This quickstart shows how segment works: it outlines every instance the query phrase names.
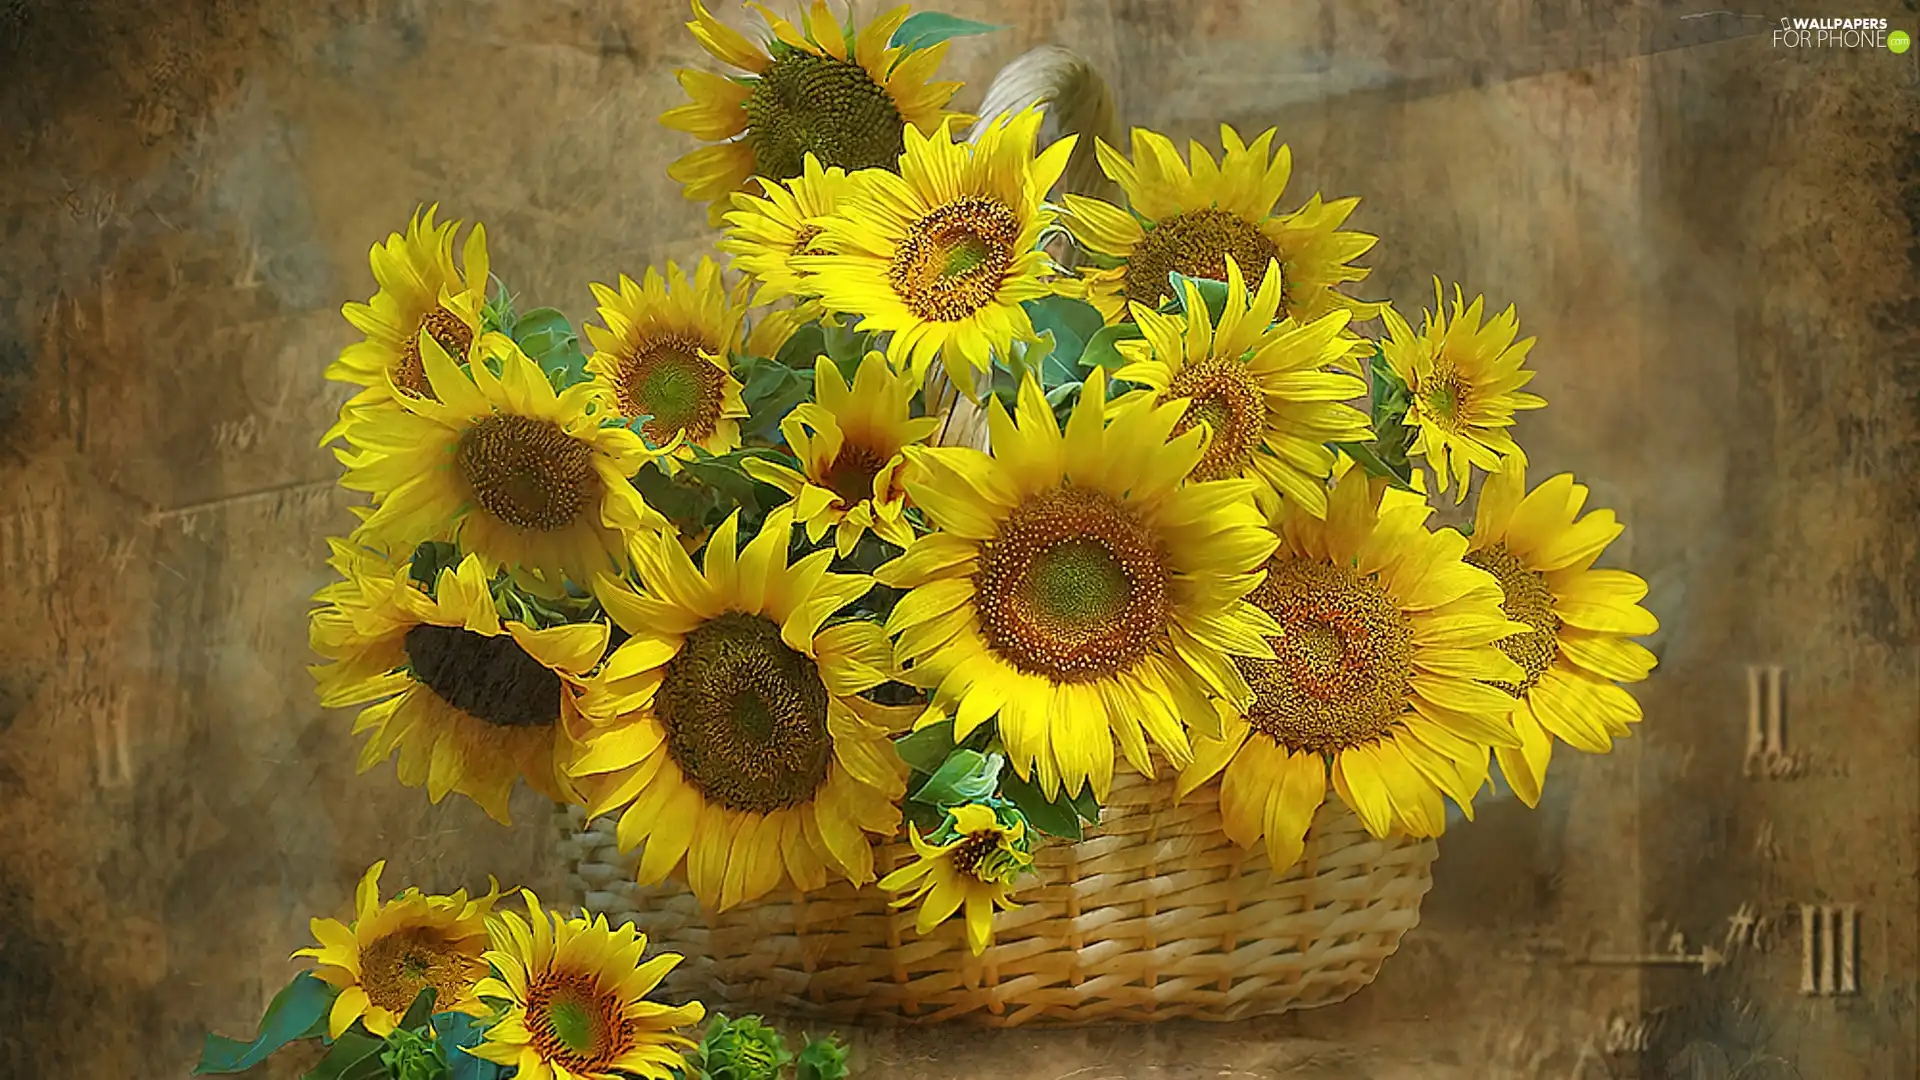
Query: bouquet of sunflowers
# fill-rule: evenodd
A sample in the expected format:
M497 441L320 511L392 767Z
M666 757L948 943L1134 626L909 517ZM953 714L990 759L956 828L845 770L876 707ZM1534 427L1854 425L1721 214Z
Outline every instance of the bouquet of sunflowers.
M504 824L515 783L616 824L641 884L675 879L713 912L836 881L877 890L926 933L958 914L979 954L1049 843L1072 843L1101 818L1118 769L1167 780L1178 798L1217 803L1220 832L1283 873L1332 790L1373 837L1439 835L1448 798L1469 816L1494 762L1524 801L1537 803L1554 742L1603 753L1641 717L1627 684L1652 670L1641 579L1593 564L1623 527L1566 474L1529 487L1513 418L1538 407L1514 313L1441 291L1418 329L1389 305L1352 296L1374 237L1343 228L1358 199L1288 201L1289 148L1222 127L1220 153L1135 129L1129 149L1068 134L1041 145L1045 108L1010 109L978 121L945 109L959 84L932 80L951 38L994 28L904 8L857 26L816 0L797 23L758 7L771 36L752 41L694 1L691 33L736 75L681 71L690 99L661 120L706 142L669 169L724 233L715 258L590 285L598 309L579 327L555 308L522 309L491 271L484 233L422 213L370 253L378 294L344 313L363 336L326 373L360 387L329 434L348 489L368 496L311 619L322 704L357 707L363 771L395 757L402 783L468 797ZM644 1000L675 956L638 961L645 940L598 920L490 914L488 899L410 896L404 917L375 905L369 877L355 928L315 922L334 1039L359 1015L374 1036L427 987L492 1019L425 1030L534 1076L662 1075L685 1064L641 1035L698 1020L699 1009ZM480 941L492 949L378 967L399 941ZM1105 175L1117 202L1055 189L1068 166ZM1471 527L1435 528L1436 495L1461 504L1477 489ZM874 850L902 838L913 856L888 870ZM377 968L395 980L376 1009L366 981Z

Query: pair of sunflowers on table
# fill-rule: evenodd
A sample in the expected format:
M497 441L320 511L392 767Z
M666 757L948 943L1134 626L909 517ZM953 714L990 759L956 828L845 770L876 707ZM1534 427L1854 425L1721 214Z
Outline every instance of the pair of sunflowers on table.
M1344 229L1354 198L1277 210L1291 170L1288 148L1222 128L1223 156L1135 130L1131 153L1095 146L1126 207L1070 194L1049 203L1073 140L1037 150L1038 113L994 119L963 140L950 84L929 81L947 46L900 10L856 28L815 3L799 26L763 10L774 35L763 49L694 3L693 35L744 77L681 72L693 100L662 119L709 142L670 170L725 229L735 282L710 260L594 288L593 354L576 365L490 291L484 237L424 215L371 252L379 294L345 314L365 335L327 373L361 386L332 432L347 488L372 496L311 621L323 703L360 707L363 770L395 754L403 783L467 795L504 823L513 784L608 815L645 884L679 873L703 904L723 910L776 890L875 881L874 845L907 830L918 858L880 881L928 932L964 907L970 947L982 951L1041 837L992 780L1000 764L1047 800L1108 797L1118 755L1143 775L1170 766L1183 797L1211 783L1229 838L1290 868L1330 784L1374 836L1440 834L1446 796L1468 814L1494 757L1521 799L1536 804L1554 740L1602 753L1641 716L1627 691L1655 662L1632 638L1656 630L1637 577L1593 564L1623 527L1566 474L1528 489L1513 414L1538 406L1512 308L1490 319L1457 289L1415 329L1390 307L1346 295L1374 238ZM646 1024L619 1010L640 1005L639 943L597 921L553 919L579 945L570 953L536 920L497 931L490 995L521 1007L503 1036L527 1075L600 1075ZM938 727L994 763L985 789L915 808L937 766L909 766L896 739ZM322 935L337 986L366 982L381 941L363 888L360 920ZM939 444L944 416L933 373L985 405L990 449ZM413 941L474 939L474 904L411 895ZM1462 502L1475 469L1485 473L1471 533L1438 528L1411 456ZM725 472L759 495L671 506L667 497ZM405 978L387 995L341 993L336 1015L406 1008ZM1065 233L1086 265L1070 277L1042 246ZM553 1001L585 1000L576 1040L555 1026ZM1353 324L1377 318L1387 333L1371 342Z

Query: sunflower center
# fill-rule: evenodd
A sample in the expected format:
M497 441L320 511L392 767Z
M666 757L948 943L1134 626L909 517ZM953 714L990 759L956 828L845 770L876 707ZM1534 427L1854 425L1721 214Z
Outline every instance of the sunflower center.
M455 460L479 505L501 521L520 529L550 532L570 526L585 508L597 501L600 481L592 465L591 445L569 435L554 422L518 415L493 415L470 427L461 438Z
M1227 276L1225 257L1232 255L1250 291L1260 287L1271 261L1278 257L1278 250L1257 225L1235 214L1214 207L1174 214L1155 225L1128 255L1123 284L1124 295L1130 300L1157 305L1171 296L1168 273L1176 271L1190 277L1224 281Z
M1471 386L1451 364L1442 362L1436 365L1434 372L1420 389L1427 416L1446 431L1457 431L1465 427L1462 416L1468 404Z
M796 256L811 256L831 254L827 249L815 246L814 242L819 238L823 231L819 226L809 225L802 225L796 228L789 259ZM789 268L796 278L810 277L815 271L798 268L789 264Z
M1297 559L1276 559L1267 566L1267 578L1249 599L1275 618L1285 632L1271 641L1276 659L1234 658L1257 698L1246 716L1250 725L1291 751L1329 753L1370 742L1386 735L1404 712L1409 697L1414 647L1411 623L1376 579L1330 563Z
M887 461L877 450L863 444L848 442L843 444L823 478L825 487L834 492L842 508L849 508L862 501L874 499L874 483Z
M405 339L400 349L400 360L393 373L394 382L406 390L437 401L425 372L418 339L419 331L425 331L457 362L465 359L474 339L471 329L457 316L443 308L438 308L424 316L416 332Z
M414 678L450 706L491 725L508 728L550 726L558 720L562 688L559 675L525 652L509 634L487 636L459 627L420 624L408 630L403 641Z
M683 431L688 439L700 441L711 435L720 417L724 395L723 372L699 353L705 344L695 339L677 336L648 341L621 362L616 380L616 399L624 416L651 416L642 426L644 434L657 445L664 444Z
M1524 670L1525 677L1519 684L1494 682L1514 697L1521 697L1538 682L1557 656L1559 623L1553 607L1553 594L1543 575L1526 567L1503 542L1466 555L1464 561L1493 575L1503 590L1502 608L1508 618L1534 627L1533 631L1497 641L1497 647Z
M360 952L360 985L367 993L371 1003L398 1016L403 1015L422 990L431 987L436 991L436 1010L445 1010L465 994L475 980L475 958L462 950L437 929L420 927L398 930L369 944Z
M994 539L984 545L974 580L975 600L985 638L993 650L1021 670L1063 682L1090 682L1126 669L1148 653L1166 632L1170 572L1151 532L1127 507L1096 489L1068 486L1029 498L1002 523Z
M1177 436L1204 423L1212 431L1208 446L1194 473L1195 480L1208 481L1241 476L1264 440L1267 407L1259 387L1242 363L1226 359L1214 359L1182 368L1164 396L1169 399L1189 398L1192 402L1173 434Z
M623 1016L618 997L600 989L593 977L582 973L550 970L530 983L527 996L526 1025L532 1038L530 1044L543 1061L564 1066L576 1075L601 1071L626 1052L630 1038L630 1022Z
M656 712L666 727L668 750L687 778L709 800L742 811L768 813L809 801L825 782L832 748L827 728L827 694L815 663L781 641L779 626L759 615L728 611L688 633L677 656L668 663L656 700Z
M897 295L916 316L927 321L952 322L965 319L992 302L1014 260L1022 223L1012 209L997 200L980 196L964 196L945 203L915 222L897 247L889 269L889 279Z
M794 49L773 60L756 82L744 106L748 119L747 138L755 155L755 175L783 181L802 174L805 154L814 153L823 165L851 171L868 168L894 169L904 149L905 122L890 94L858 63Z

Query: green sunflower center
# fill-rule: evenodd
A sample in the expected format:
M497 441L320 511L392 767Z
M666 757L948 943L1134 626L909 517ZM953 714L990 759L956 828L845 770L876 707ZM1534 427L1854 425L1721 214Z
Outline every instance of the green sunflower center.
M841 507L848 508L874 498L874 483L887 461L878 451L862 443L844 442L823 478L824 486L835 493Z
M755 154L755 175L783 181L802 174L805 154L811 152L826 166L856 170L870 168L895 169L904 150L905 121L890 94L858 63L791 49L775 59L757 81L744 106L748 119L747 138Z
M508 728L551 726L558 720L563 685L558 674L525 652L509 634L487 636L459 627L419 624L408 630L403 641L413 677L450 706L488 724Z
M1467 426L1463 415L1468 405L1471 387L1452 364L1442 361L1436 363L1434 371L1423 383L1419 391L1426 417L1447 431L1458 432Z
M1406 710L1410 694L1414 645L1410 620L1376 579L1330 563L1288 558L1269 562L1266 581L1248 598L1282 625L1284 635L1271 640L1276 659L1234 658L1257 698L1246 716L1250 725L1291 751L1330 753L1371 742L1387 734Z
M523 530L551 532L571 526L584 510L598 502L600 480L592 465L592 445L571 436L553 422L525 416L496 414L473 425L461 436L455 462L479 506L507 524Z
M728 611L688 633L677 656L668 663L654 706L667 731L668 751L687 778L709 800L742 811L765 813L805 803L824 785L833 748L827 729L827 693L815 662L783 643L778 625L759 615Z
M1526 673L1521 683L1493 683L1515 697L1521 697L1536 684L1557 657L1559 620L1554 611L1553 594L1543 575L1526 567L1502 542L1466 555L1464 561L1493 575L1498 581L1504 593L1502 608L1508 618L1535 628L1530 632L1497 641L1496 645Z
M1259 386L1243 363L1226 359L1212 359L1185 367L1174 378L1163 398L1170 399L1188 398L1192 401L1174 432L1176 436L1204 423L1212 432L1208 446L1192 477L1196 480L1206 481L1238 477L1243 474L1264 442L1266 423L1266 404Z
M1190 277L1226 280L1226 256L1233 256L1250 291L1259 288L1272 261L1280 256L1278 250L1257 225L1233 213L1212 207L1175 214L1155 224L1128 255L1122 289L1127 299L1155 306L1171 297L1168 273L1176 271Z
M1155 647L1166 634L1169 606L1170 571L1150 529L1125 505L1096 489L1068 486L1032 497L1013 511L983 548L974 580L975 600L985 638L994 651L1021 670L1061 682L1083 682L1101 679L1130 667Z
M705 344L692 338L677 336L648 341L621 362L616 382L617 403L625 417L651 416L642 426L643 433L656 445L664 445L680 432L693 441L708 439L720 420L725 396L724 375L718 367L698 354Z
M889 281L902 302L920 319L937 322L962 321L993 302L1014 261L1022 224L1015 211L997 200L980 196L964 196L939 206L910 226L907 235L898 245L889 268Z
M457 362L465 359L474 339L473 331L457 316L443 308L437 308L425 316L413 334L408 336L402 343L399 362L392 374L394 382L403 389L437 401L425 372L418 339L419 331L424 331Z
M424 988L432 987L436 993L436 1008L443 1010L465 995L477 978L478 955L463 950L436 928L415 927L399 930L367 945L360 953L360 985L367 993L371 1004L393 1013L397 1020Z
M525 1024L531 1037L531 1046L544 1062L563 1066L575 1075L600 1074L631 1049L632 1031L617 996L602 989L590 974L551 969L529 981Z

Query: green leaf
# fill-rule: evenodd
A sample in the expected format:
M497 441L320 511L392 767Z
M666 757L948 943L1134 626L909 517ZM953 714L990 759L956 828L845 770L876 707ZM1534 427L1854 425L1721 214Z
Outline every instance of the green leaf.
M987 755L968 749L956 749L948 758L912 796L915 801L942 807L962 805L985 798L995 790L1005 759L997 755Z
M1000 794L1020 811L1034 827L1049 835L1077 841L1082 839L1081 815L1076 808L1075 799L1063 793L1053 801L1047 800L1037 786L1021 778L1009 769L1000 779ZM1087 789L1087 798L1091 799L1091 791Z
M235 1073L250 1069L290 1042L316 1037L325 1031L325 1020L337 994L336 988L304 971L277 993L264 1013L255 1038L247 1043L211 1034L206 1037L201 1058L194 1070L194 1075Z
M1185 283L1191 283L1196 286L1209 313L1212 322L1217 325L1225 309L1228 287L1226 282L1188 276L1171 270L1168 276L1172 299L1170 306L1173 311L1186 314L1186 293Z
M743 375L742 399L750 415L741 425L742 435L749 440L772 443L779 441L779 425L793 408L808 398L813 388L813 377L773 361L755 357L736 371L736 376Z
M374 1080L387 1074L382 1055L386 1045L385 1041L358 1030L349 1030L333 1043L330 1051L314 1068L303 1075L303 1080Z
M402 1029L412 1030L425 1027L433 1013L437 992L432 986L422 989L411 1004L398 1025Z
M1082 820L1089 824L1098 824L1100 820L1100 807L1089 784L1083 787L1070 801L1073 808Z
M819 356L827 354L825 330L818 322L802 325L790 335L772 359L781 366L795 370L812 370Z
M806 1045L795 1060L795 1080L844 1080L849 1074L848 1062L848 1048L836 1037L831 1035L820 1039L808 1038Z
M556 389L562 389L586 381L585 356L579 345L579 336L565 314L554 308L543 306L518 315L513 326L512 336L527 356L538 363Z
M1084 372L1096 367L1106 368L1110 378L1114 371L1130 362L1116 347L1120 341L1139 340L1144 336L1136 324L1130 323L1122 323L1103 327L1090 338L1078 362Z
M432 1026L450 1068L449 1080L500 1080L505 1067L475 1056L467 1051L483 1042L488 1025L465 1013L443 1013L432 1017Z
M936 12L922 11L909 16L894 33L890 42L891 47L912 51L926 48L957 37L985 34L1006 28L1002 26L984 23Z
M410 576L431 594L436 589L441 570L456 568L461 557L456 547L452 543L438 542L425 542L417 546L410 559Z
M450 1070L442 1049L421 1031L402 1025L389 1034L381 1058L387 1076L394 1080L449 1080ZM422 1016L422 1028L426 1021Z
M725 503L744 508L758 506L762 499L762 492L777 495L778 491L754 478L744 470L745 459L757 457L784 462L791 467L795 462L776 451L749 447L716 456L697 449L695 460L680 462L684 476L716 492Z
M894 740L895 751L911 766L930 775L940 768L955 748L953 720L943 720Z
M1382 458L1372 445L1364 443L1333 443L1333 447L1346 453L1370 474L1388 479L1391 487L1406 491L1413 491L1411 467L1403 462L1398 466L1393 465Z
M1078 299L1056 295L1022 303L1037 332L1053 334L1054 347L1049 358L1059 373L1047 372L1051 377L1044 380L1044 385L1052 387L1076 378L1082 358L1090 341L1104 327L1103 319L1095 307Z

